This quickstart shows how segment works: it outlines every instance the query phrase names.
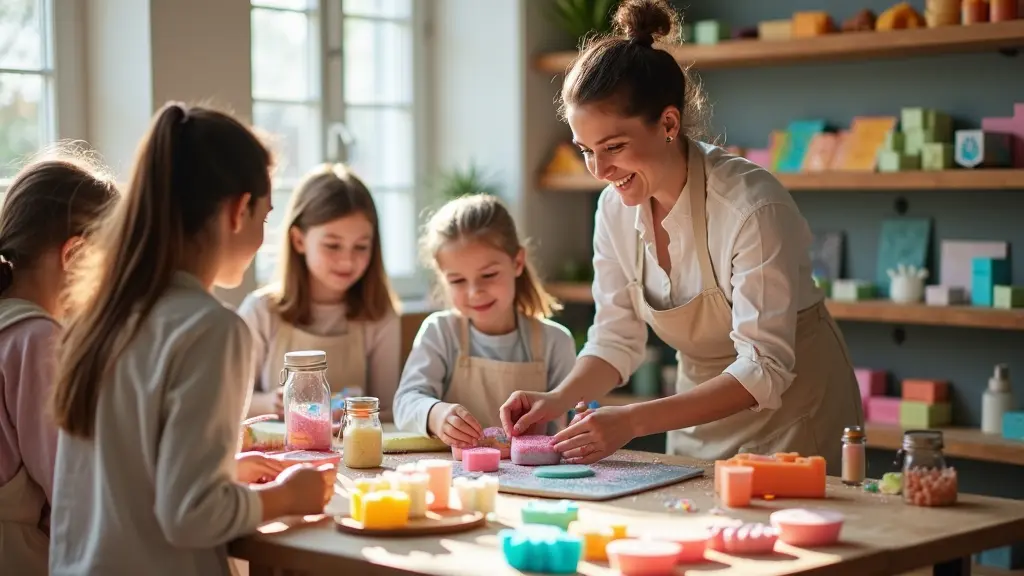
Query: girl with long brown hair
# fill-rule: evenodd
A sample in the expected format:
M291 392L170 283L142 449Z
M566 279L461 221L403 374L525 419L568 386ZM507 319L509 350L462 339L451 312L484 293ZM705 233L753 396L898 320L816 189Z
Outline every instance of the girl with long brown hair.
M395 423L402 430L435 436L454 448L472 447L481 437L484 428L499 426L499 407L516 390L543 392L556 387L572 368L575 358L575 341L566 328L548 319L560 306L545 290L527 258L511 214L497 197L481 194L452 200L431 217L420 240L424 259L434 270L451 309L433 314L424 320L407 361L395 401Z
M391 421L391 405L397 387L400 367L400 324L396 302L384 267L377 211L369 189L343 164L324 164L310 171L292 194L284 220L276 281L246 297L238 311L254 330L255 389L249 414L282 413L280 378L285 352L306 349L325 350L328 358L328 380L333 394L341 395L346 388L353 394L379 397L382 418Z
M87 233L118 197L113 181L85 155L58 150L57 154L31 162L20 171L7 190L0 214L0 407L0 462L0 564L12 574L46 575L54 462L57 450L57 431L46 408L52 389L54 355L62 309L59 296L65 285L66 272L86 238Z
M53 501L50 570L53 575L94 573L192 575L225 574L229 571L226 544L275 516L322 513L333 474L298 465L283 471L275 480L257 488L247 484L278 472L265 456L237 458L241 419L248 405L251 335L244 321L212 295L213 286L237 287L263 239L264 221L270 209L270 153L251 131L229 115L214 110L171 103L160 110L141 144L125 197L83 251L77 276L69 291L70 316L61 341L54 404L55 419L60 429Z

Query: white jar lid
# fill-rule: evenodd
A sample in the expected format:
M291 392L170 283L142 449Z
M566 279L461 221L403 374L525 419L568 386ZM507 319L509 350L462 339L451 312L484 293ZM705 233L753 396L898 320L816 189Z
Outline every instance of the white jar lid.
M325 364L327 360L325 352L320 350L305 350L303 351L292 351L286 353L284 361L286 367L291 367L298 368L315 366L321 364Z

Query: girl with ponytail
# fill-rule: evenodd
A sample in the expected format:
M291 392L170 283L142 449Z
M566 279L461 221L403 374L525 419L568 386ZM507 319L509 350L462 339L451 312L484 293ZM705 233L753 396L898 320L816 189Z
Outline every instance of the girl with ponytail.
M249 401L251 335L244 321L212 295L213 286L237 287L262 241L264 222L270 208L270 153L251 131L229 115L214 110L172 103L161 109L141 143L125 198L84 249L68 294L69 316L60 347L54 401L55 420L60 429L53 501L50 570L52 575L101 573L190 575L227 574L229 568L225 543L255 529L259 523L278 516L322 513L335 474L298 465L285 471L262 455L238 455L240 423ZM268 475L277 479L257 487L249 485Z
M88 231L116 199L114 183L83 156L60 152L52 158L41 158L24 167L8 189L0 215L0 407L0 462L0 565L13 574L46 575L54 460L57 452L57 432L44 406L52 391L54 348L62 315L59 296L65 284L66 272Z

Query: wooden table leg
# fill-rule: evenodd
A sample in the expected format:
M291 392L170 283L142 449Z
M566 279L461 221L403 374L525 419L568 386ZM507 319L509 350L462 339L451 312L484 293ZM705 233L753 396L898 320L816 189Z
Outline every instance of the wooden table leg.
M968 556L933 565L933 576L970 576L972 564L970 555Z

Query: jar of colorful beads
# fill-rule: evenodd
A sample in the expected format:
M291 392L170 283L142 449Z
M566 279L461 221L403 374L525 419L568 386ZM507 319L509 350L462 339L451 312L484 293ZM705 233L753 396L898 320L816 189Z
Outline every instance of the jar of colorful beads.
M302 450L327 451L331 449L332 440L331 427L331 396L326 374L327 365L326 352L314 350L312 351L295 351L286 353L282 375L284 387L283 399L285 427L285 449L290 450Z
M943 437L941 431L931 430L907 430L904 435L902 449L900 453L903 459L902 468L903 495L905 503L920 506L946 506L956 504L958 487L956 470L947 465L943 452Z
M379 468L383 459L383 431L379 416L379 399L374 397L351 397L345 399L345 424L342 432L343 436L343 460L346 467L358 469L363 468Z

